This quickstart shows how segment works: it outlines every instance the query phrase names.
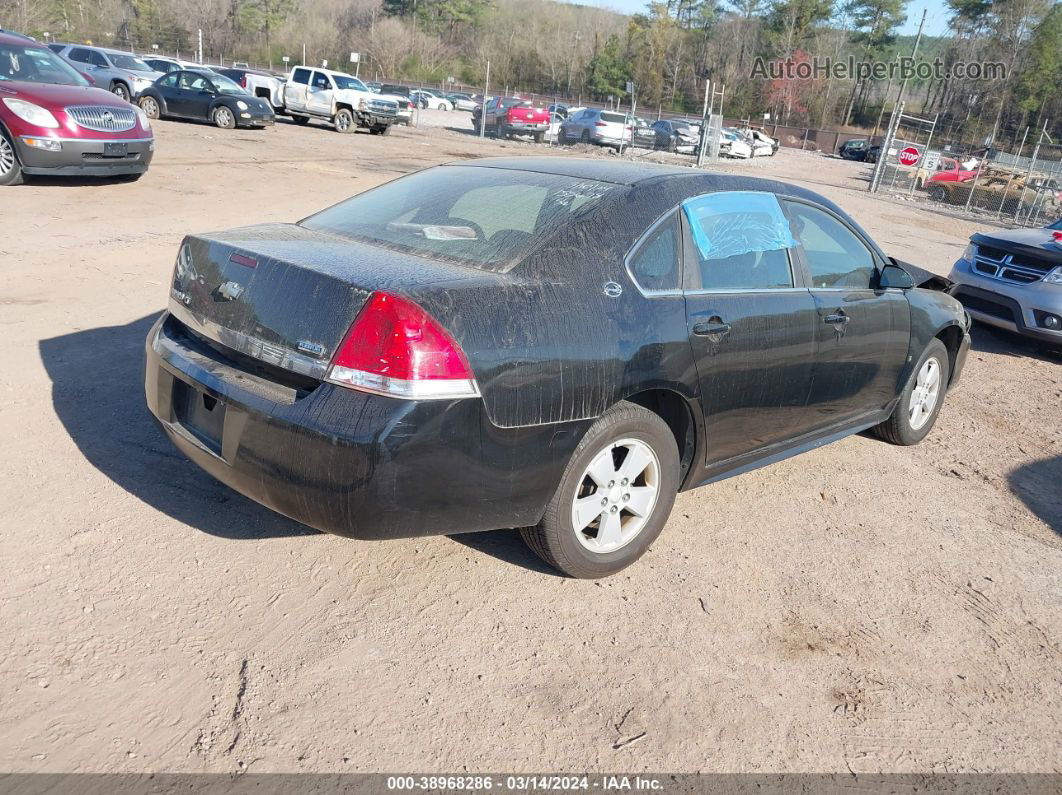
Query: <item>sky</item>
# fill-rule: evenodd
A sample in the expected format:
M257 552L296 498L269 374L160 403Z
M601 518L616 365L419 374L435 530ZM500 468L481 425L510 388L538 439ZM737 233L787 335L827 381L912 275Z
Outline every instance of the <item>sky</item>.
M941 0L911 0L906 8L907 20L900 33L914 35L917 31L923 9L927 10L925 30L926 35L944 35L947 30L947 20L949 15L945 3ZM580 4L613 9L628 14L644 11L648 3L647 0L568 0Z

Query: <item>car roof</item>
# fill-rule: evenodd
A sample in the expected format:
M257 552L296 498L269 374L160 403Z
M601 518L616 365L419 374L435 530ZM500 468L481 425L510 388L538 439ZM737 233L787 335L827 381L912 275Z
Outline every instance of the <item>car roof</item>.
M44 47L44 45L31 37L17 32L0 28L0 43L25 45L30 44Z

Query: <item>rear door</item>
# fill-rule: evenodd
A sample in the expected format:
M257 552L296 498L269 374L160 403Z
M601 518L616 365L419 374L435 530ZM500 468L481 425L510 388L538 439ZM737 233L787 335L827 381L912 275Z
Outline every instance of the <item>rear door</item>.
M334 88L330 77L322 72L314 71L307 102L307 110L312 113L323 116L331 116L334 96Z
M311 70L304 68L295 68L292 73L291 79L285 85L284 92L285 104L288 110L306 111L307 94L311 75Z
M862 235L835 214L819 206L795 200L784 201L793 233L800 245L796 252L803 264L815 306L816 364L808 410L817 428L847 423L886 407L897 394L900 375L908 353L910 330L910 309L904 292L896 289L876 289L878 274L883 263Z
M705 465L714 467L751 452L782 445L810 429L805 409L810 391L814 364L817 315L815 303L802 280L802 272L792 256L793 239L777 198L770 193L728 192L701 196L683 203L683 212L687 235L684 247L684 277L688 333L698 375L707 442Z

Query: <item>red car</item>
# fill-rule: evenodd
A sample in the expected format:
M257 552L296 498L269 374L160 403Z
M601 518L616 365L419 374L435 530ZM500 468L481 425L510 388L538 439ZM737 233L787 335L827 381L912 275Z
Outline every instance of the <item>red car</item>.
M147 170L153 155L154 140L150 121L142 111L103 89L93 87L91 82L60 57L28 37L0 30L0 186L20 184L25 175L86 176L137 178Z
M964 182L973 179L977 174L976 170L970 170L964 169L958 161L952 158L941 157L937 165L937 170L926 180L926 184L937 182Z

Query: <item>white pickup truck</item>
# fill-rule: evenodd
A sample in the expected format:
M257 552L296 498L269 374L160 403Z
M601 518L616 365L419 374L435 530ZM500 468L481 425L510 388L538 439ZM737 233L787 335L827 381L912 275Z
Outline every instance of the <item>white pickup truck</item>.
M317 67L297 66L292 69L284 86L285 111L296 123L305 124L312 118L329 121L340 133L350 133L359 127L369 129L372 134L386 134L397 119L398 98L373 93L362 81L350 75Z

